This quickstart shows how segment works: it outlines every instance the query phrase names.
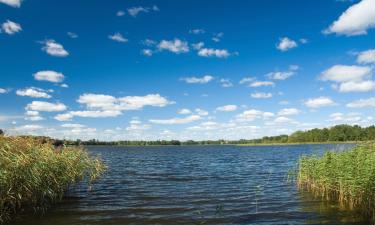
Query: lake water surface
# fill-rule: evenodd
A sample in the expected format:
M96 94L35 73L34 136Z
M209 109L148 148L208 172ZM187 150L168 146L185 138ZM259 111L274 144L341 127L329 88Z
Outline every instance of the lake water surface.
M170 147L89 147L89 151L93 154L100 154L108 167L108 171L95 184L91 192L87 192L87 188L79 187L69 192L69 196L61 203L53 207L43 217L37 216L26 216L14 224L21 225L107 225L138 224L322 224L354 224L354 215L339 210L336 204L322 202L313 198L307 193L299 192L295 184L287 181L288 172L295 167L300 154L322 153L326 149L340 149L348 147L343 145L296 145L294 146L270 146L248 147L226 146L192 146Z

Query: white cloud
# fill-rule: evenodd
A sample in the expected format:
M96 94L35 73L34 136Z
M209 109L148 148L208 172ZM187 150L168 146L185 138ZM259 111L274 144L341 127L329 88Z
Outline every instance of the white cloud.
M62 84L59 86L63 88L68 88L69 87L68 84L64 84L66 83Z
M287 79L295 74L296 72L299 68L297 65L293 65L289 66L289 71L278 71L269 73L266 75L269 79L278 80L283 80Z
M125 15L125 12L121 10L119 10L116 14L116 16L120 17Z
M335 105L335 103L331 98L322 96L317 98L309 99L303 103L308 107L311 108L317 108L329 106Z
M375 98L373 97L366 99L359 99L359 100L348 103L346 106L350 108L358 108L371 107L375 107Z
M36 98L51 98L52 96L47 93L48 92L44 90L39 88L31 87L30 88L20 89L16 91L16 94L19 96L26 96Z
M189 52L189 46L187 42L179 39L176 39L172 40L162 40L157 46L160 51L166 50L177 54Z
M373 72L372 67L364 66L355 66L335 65L322 73L320 78L324 81L332 81L338 83L338 85L335 84L331 86L340 92L366 92L371 90L375 90L375 81L369 80Z
M200 116L207 116L209 113L206 111L198 108L194 110L196 111L195 112Z
M3 23L1 27L4 32L10 35L12 35L21 31L22 31L22 29L20 25L20 24L13 22L9 20L7 20L7 21Z
M76 39L74 38L78 38L78 35L76 33L72 32L67 32L67 35L71 38Z
M121 33L117 32L112 35L109 35L108 38L114 41L125 43L128 42L128 39L127 39L120 34Z
M143 7L141 6L128 8L127 11L129 15L133 17L137 17L139 13L143 12L144 13L148 13L152 11L159 11L159 8L155 5L151 7Z
M191 110L184 108L185 109L180 109L178 112L178 114L183 114L184 115L192 113L191 112Z
M375 90L375 81L369 80L365 81L356 81L352 82L352 81L341 83L338 90L341 92L347 93L348 92L367 92L373 90Z
M3 3L13 7L19 8L21 5L22 0L0 0L0 3Z
M324 81L331 81L341 83L339 82L355 81L359 81L371 75L372 71L372 68L367 66L358 66L354 65L350 66L344 65L335 65L330 68L324 71L321 75L321 79Z
M296 122L291 119L284 116L280 116L274 119L276 120L272 121L275 123L280 123L278 124L283 123L291 123Z
M287 37L282 37L284 38L280 38L280 41L278 45L277 44L277 49L280 49L278 50L285 52L283 51L288 51L289 49L296 48L298 45L295 41L290 39Z
M55 83L59 83L63 81L65 77L64 76L63 74L55 71L45 70L47 71L40 71L36 73L33 75L35 80L42 81L47 81Z
M3 94L8 93L8 90L3 88L0 88L0 94Z
M39 112L37 111L26 111L25 116L26 114L25 120L33 121L37 121L44 120L44 118L40 116Z
M54 103L39 101L33 101L26 106L26 110L37 111L53 112L62 111L66 110L67 107L64 104L60 103Z
M141 131L148 130L152 127L151 126L147 124L143 124L141 121L137 120L132 120L128 123L130 123L130 126L126 127L126 130L129 131Z
M153 51L150 49L142 49L142 54L146 56L152 56L153 55Z
M218 32L220 33L214 34L214 36L212 38L213 41L216 42L220 42L222 37L224 36L224 33L222 32Z
M61 127L66 128L84 128L85 126L86 125L79 124L65 123L67 124L62 124Z
M51 40L47 40L41 43L45 44L44 45L42 48L42 50L46 52L47 54L58 57L65 57L69 55L69 53L64 49L63 45L62 45L58 43L54 40L50 39Z
M204 46L204 42L200 42L192 44L192 46L195 50L199 50L203 48Z
M226 58L230 56L230 53L225 49L218 49L206 48L202 48L198 51L198 55L204 57L211 57L213 56L219 58Z
M239 83L240 84L244 84L252 82L256 80L256 78L254 77L246 77L242 79L241 79Z
M263 99L267 98L271 98L272 97L272 93L258 92L254 92L256 93L252 93L251 96L252 98L256 98L258 99L263 98Z
M116 111L133 110L137 110L142 108L146 106L163 107L175 103L170 101L166 98L161 96L158 94L151 94L143 96L127 96L118 98L108 95L98 94L86 93L81 95L77 101L77 102L81 104L85 104L89 109L99 109L103 111Z
M42 129L43 127L39 125L35 125L29 124L31 125L25 125L17 127L16 127L13 129L17 132L30 132Z
M274 114L270 112L263 112L258 110L252 109L244 111L240 114L236 115L236 121L240 122L244 122L253 121L253 120L262 118L263 119L267 119L274 116Z
M73 119L73 117L95 118L99 118L116 117L120 115L122 115L121 111L107 110L100 111L98 110L96 111L70 111L66 113L56 115L54 118L59 121L69 121Z
M279 116L291 116L300 114L300 110L299 110L295 108L285 108L281 110L278 113Z
M231 79L220 79L220 82L222 87L227 87L225 88L229 87L233 87L233 83L229 80Z
M194 34L204 34L206 31L203 29L193 29L189 31L189 33Z
M210 75L206 75L202 77L189 77L181 78L182 81L184 81L189 84L206 84L213 80L214 78L214 77Z
M253 82L248 86L252 87L256 87L269 86L274 87L275 85L275 83L270 81L255 81Z
M328 121L336 122L347 123L351 123L360 121L362 118L360 113L351 113L345 114L341 113L337 112L339 113L333 113L330 115L330 119Z
M229 112L236 111L238 107L236 106L238 105L226 105L222 106L218 107L217 106L216 111L225 112Z
M359 54L357 58L357 62L361 64L366 64L375 63L375 49L369 49L371 50L364 51L360 53Z
M193 122L201 119L201 116L197 115L192 115L182 118L176 118L161 120L163 119L151 119L149 120L151 123L165 125L183 124L185 124Z
M326 34L336 33L336 34L349 36L362 35L367 34L367 30L375 27L375 5L373 0L363 0L355 4L346 10L330 27L323 31Z

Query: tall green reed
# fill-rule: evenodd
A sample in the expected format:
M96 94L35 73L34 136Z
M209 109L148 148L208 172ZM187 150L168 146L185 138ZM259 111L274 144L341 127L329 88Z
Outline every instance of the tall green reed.
M104 171L105 167L100 159L91 157L84 149L75 147L66 147L56 148L50 143L44 143L38 139L30 137L8 137L0 136L0 223L6 222L14 215L26 209L43 210L52 204L62 199L63 196L70 186L80 181L84 181L90 184Z

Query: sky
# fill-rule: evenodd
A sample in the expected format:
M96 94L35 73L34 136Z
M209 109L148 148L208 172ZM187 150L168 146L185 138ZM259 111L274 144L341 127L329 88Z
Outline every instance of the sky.
M136 0L74 0L0 0L0 128L10 135L30 134L70 139L131 140L183 140L250 139L342 124L374 125L375 107L375 81L373 77L375 70L375 0L317 0L313 1L277 0L216 0L214 5L212 1L190 0L152 0L148 1Z

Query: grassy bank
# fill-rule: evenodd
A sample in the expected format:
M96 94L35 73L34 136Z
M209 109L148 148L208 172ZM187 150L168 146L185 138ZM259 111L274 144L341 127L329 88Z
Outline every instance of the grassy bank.
M331 144L359 144L364 142L358 141L331 141L329 142L299 142L281 143L257 143L239 144L235 145L238 146L278 146L283 145L281 146L296 145L308 145Z
M11 217L24 210L43 210L63 197L69 186L81 181L90 182L103 172L104 166L99 159L90 157L84 149L69 147L64 147L56 149L51 143L43 143L43 141L29 137L8 137L0 136L0 223L8 221Z
M298 173L298 185L300 189L312 192L316 196L328 200L337 201L342 208L358 211L363 217L375 223L375 143L363 143L351 149L340 152L327 151L323 156L304 156L300 158Z

